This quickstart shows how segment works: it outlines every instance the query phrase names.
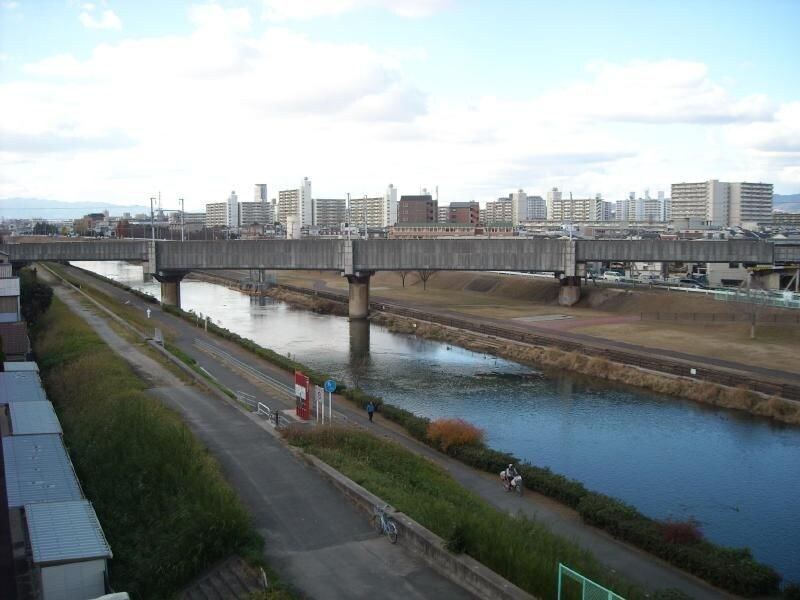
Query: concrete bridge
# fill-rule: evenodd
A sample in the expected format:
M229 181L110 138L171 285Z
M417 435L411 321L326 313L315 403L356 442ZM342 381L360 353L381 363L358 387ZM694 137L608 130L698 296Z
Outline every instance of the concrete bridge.
M451 240L348 240L340 239L195 241L179 242L143 240L136 241L110 240L10 244L0 247L12 262L124 260L142 262L146 273L151 273L162 284L162 300L180 306L180 281L189 271L214 269L335 270L347 278L350 285L350 318L367 317L370 276L378 270L546 271L562 273L560 303L570 306L580 298L580 277L585 273L585 263L599 261L681 262L768 264L783 263L800 263L800 245L776 245L768 242L743 240L715 241L613 240L601 241L512 238L505 239Z

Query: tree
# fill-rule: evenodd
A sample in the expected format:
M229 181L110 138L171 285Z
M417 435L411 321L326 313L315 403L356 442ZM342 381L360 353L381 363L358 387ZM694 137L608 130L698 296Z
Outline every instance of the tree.
M423 289L426 290L427 286L427 282L436 272L435 270L427 269L422 269L417 271L418 276L423 283Z
M130 237L130 230L131 230L129 221L126 219L120 219L117 224L116 231L116 238L123 238Z
M411 271L405 270L399 270L401 271L397 271L397 272L401 279L402 283L402 287L406 287L405 286L406 277L411 273Z
M22 315L24 319L30 325L34 323L49 307L52 301L53 291L51 287L36 280L36 273L26 269L20 272L20 302Z

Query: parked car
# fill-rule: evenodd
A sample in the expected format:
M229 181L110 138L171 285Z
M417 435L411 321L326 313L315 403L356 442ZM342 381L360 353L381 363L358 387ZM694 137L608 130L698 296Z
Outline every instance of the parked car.
M602 279L609 281L621 281L625 278L623 273L619 271L608 270L603 273Z
M703 289L710 289L706 285L696 280L689 278L684 278L679 280L678 286L686 288Z

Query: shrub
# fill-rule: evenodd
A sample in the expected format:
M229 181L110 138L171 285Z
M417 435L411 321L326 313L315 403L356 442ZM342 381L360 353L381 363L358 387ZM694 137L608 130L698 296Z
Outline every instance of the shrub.
M686 545L696 543L703 539L703 534L697 521L693 519L685 521L675 521L669 520L658 523L664 540L670 543Z
M438 447L446 453L451 447L470 446L474 446L483 443L484 439L484 432L477 427L461 419L439 419L429 424L426 436L434 446Z
M30 325L35 324L38 320L48 309L52 301L53 291L51 287L38 281L36 277L35 271L25 269L19 272L20 286L20 302L22 317Z

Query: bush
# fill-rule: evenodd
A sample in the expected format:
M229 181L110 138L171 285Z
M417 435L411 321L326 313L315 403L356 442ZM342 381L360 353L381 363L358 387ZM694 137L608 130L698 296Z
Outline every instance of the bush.
M53 295L53 291L51 287L38 281L35 270L24 269L19 272L20 286L20 303L22 318L30 325L34 325L43 314L47 311L51 304Z
M189 581L212 564L236 552L252 557L261 554L261 541L237 495L221 475L217 464L177 416L143 391L146 386L133 370L104 344L83 321L57 301L34 330L34 341L48 397L56 407L73 463L87 497L92 501L115 556L109 567L113 586L139 598L170 598Z
M693 519L685 521L675 521L669 520L660 522L659 525L662 535L665 541L676 544L692 544L703 540L703 534L697 521Z
M426 435L427 439L436 447L447 453L451 447L474 446L484 443L484 432L477 427L461 419L439 419L429 424Z

